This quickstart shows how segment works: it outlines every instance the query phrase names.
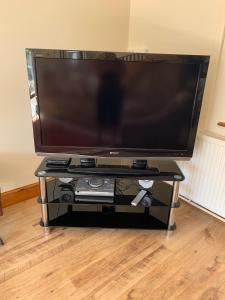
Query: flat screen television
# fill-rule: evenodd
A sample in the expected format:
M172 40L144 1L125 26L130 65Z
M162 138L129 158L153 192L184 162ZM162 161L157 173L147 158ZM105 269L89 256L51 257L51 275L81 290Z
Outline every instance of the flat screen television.
M118 52L66 50L26 49L26 53L32 113L35 151L42 154L61 154L112 157L129 157L188 158L192 157L209 62L209 56Z

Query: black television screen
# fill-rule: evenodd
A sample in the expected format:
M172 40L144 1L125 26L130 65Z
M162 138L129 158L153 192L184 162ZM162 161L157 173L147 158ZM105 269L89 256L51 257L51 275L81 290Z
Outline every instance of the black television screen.
M47 50L31 49L27 51L27 59L32 107L35 146L36 152L47 153L65 153L86 155L152 157L188 157L192 155L209 60L208 56L152 54L84 51Z

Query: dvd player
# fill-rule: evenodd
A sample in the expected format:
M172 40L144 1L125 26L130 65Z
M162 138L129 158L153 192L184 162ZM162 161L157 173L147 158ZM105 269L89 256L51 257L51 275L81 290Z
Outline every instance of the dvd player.
M114 197L115 181L116 180L111 178L93 177L86 177L88 178L84 178L78 179L75 188L75 195L78 196L99 196L110 197Z

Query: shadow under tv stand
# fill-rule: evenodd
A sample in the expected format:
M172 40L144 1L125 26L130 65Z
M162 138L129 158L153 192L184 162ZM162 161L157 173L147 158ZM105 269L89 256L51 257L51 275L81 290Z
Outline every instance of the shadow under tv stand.
M68 166L52 168L47 167L47 158L44 158L34 174L39 177L40 189L40 196L37 200L41 206L42 216L40 224L44 227L46 234L51 227L95 227L118 228L131 228L150 229L173 230L176 228L174 217L174 210L179 207L179 202L178 198L179 190L179 183L184 180L184 176L175 161L150 161L151 168L141 169L136 169L132 168L132 161L125 166L110 164L104 164L105 159L98 158L95 168L86 168L80 166L80 160L77 158L72 158ZM84 196L82 199L75 194L77 181L81 178L85 180L88 178L103 178L114 179L115 183L114 192L114 196L110 198L99 196ZM139 183L140 178L142 180L150 180L154 183L151 188L145 190L148 198L141 202L136 206L130 205L142 188Z

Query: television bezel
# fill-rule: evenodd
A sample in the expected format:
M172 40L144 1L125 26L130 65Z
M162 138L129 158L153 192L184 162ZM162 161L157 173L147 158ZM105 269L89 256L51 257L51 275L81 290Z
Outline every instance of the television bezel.
M196 137L203 97L207 74L210 56L206 55L163 54L130 52L100 51L68 50L44 49L38 49L28 48L26 51L26 57L28 76L30 98L31 102L32 118L35 152L39 155L76 156L107 157L133 158L160 159L187 160L192 157ZM38 104L38 91L36 77L35 59L39 57L45 58L76 59L84 59L106 60L110 61L123 58L123 60L148 62L187 63L199 63L200 66L197 86L196 90L191 123L187 147L186 150L153 149L129 148L88 147L64 146L50 146L42 144L41 135L41 123Z

